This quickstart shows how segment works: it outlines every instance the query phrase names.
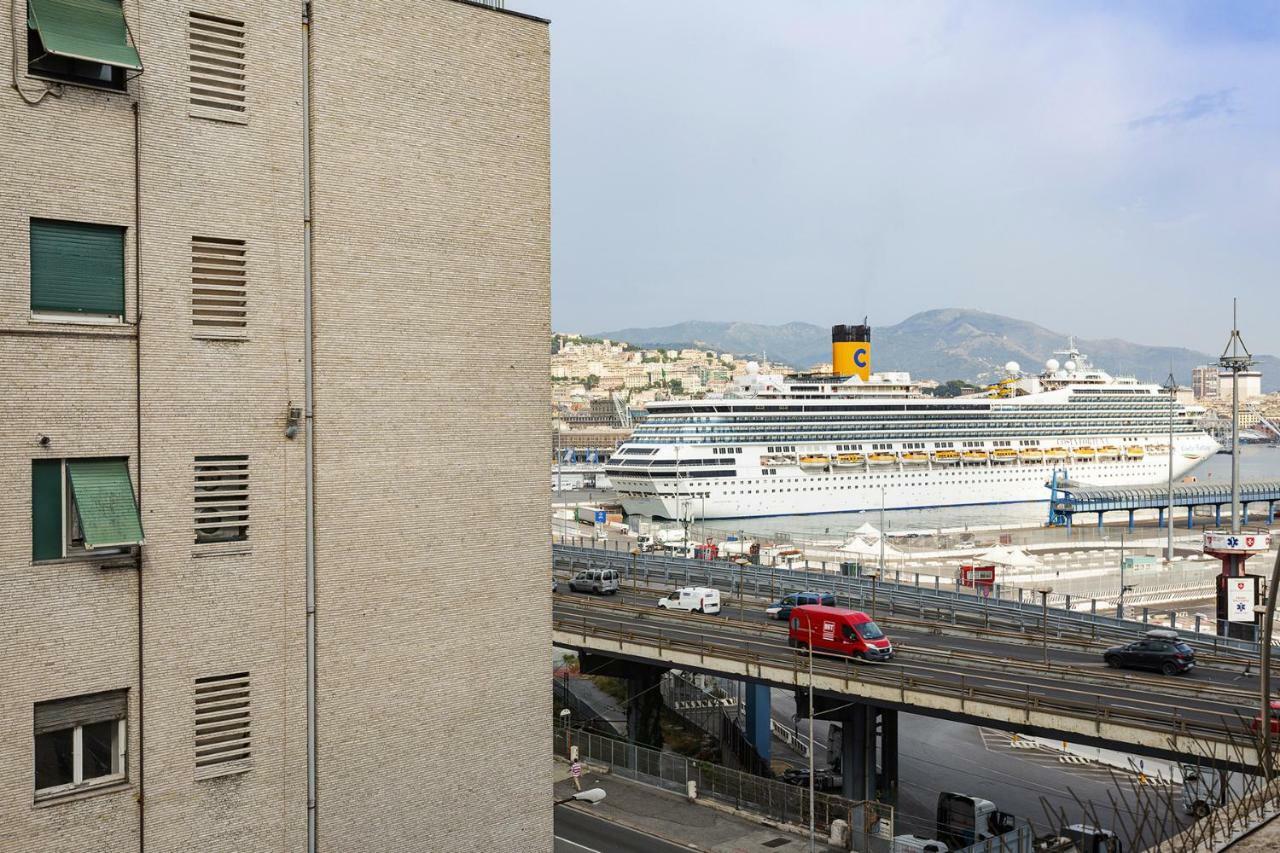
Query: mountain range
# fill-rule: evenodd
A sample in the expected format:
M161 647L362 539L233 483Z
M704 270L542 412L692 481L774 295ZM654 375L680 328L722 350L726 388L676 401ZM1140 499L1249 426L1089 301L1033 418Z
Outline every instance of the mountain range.
M982 383L1000 377L1005 363L1016 360L1025 371L1036 372L1054 352L1065 348L1069 336L1023 320L967 309L941 309L919 312L894 325L872 328L873 369L884 371L909 371L915 379L960 380ZM662 327L632 328L596 333L600 337L652 348L702 347L746 357L764 357L802 368L830 361L830 327L801 322L772 325L746 323L689 321ZM1217 362L1218 355L1177 347L1146 346L1118 339L1076 339L1077 348L1088 356L1091 363L1115 375L1132 375L1143 381L1165 383L1171 366L1179 384L1189 385L1192 367ZM1262 374L1264 392L1280 391L1280 358L1259 354L1257 368Z

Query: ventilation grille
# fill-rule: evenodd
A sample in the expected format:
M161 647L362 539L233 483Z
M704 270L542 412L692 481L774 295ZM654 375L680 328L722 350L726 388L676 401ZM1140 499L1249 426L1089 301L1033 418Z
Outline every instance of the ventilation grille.
M204 237L191 237L192 322L200 336L244 337L247 323L246 256L246 241Z
M250 677L248 671L228 675L210 676L195 679L195 724L194 757L198 775L204 776L237 771L244 768L251 756L251 726Z
M194 530L196 543L243 541L248 538L249 515L249 476L247 455L223 455L219 456L195 456L194 461Z
M239 122L245 122L246 100L245 73L245 23L198 12L189 12L189 70L190 114L197 116Z

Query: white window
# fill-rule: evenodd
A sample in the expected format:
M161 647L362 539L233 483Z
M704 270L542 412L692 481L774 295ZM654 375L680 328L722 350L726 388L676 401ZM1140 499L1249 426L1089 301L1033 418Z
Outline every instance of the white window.
M127 773L127 690L117 690L36 703L34 707L34 729L35 797L39 799L126 780Z

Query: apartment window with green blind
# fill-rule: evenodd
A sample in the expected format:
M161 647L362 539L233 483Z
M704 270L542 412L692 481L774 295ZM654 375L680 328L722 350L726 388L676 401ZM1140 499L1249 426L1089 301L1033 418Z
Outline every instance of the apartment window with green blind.
M118 320L123 317L125 308L125 275L124 228L117 226L33 218L30 222L30 294L32 315L56 318L80 318L106 320Z
M28 74L74 84L124 90L128 78L144 70L139 55L132 41L121 0L27 0Z
M34 561L53 560L82 555L108 555L118 553L129 547L145 543L126 458L97 458L93 459L45 459L32 461L32 552Z

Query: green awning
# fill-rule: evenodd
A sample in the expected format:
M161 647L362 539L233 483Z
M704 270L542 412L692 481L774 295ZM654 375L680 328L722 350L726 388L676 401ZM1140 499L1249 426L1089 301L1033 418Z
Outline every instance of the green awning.
M136 71L142 71L142 64L138 52L130 42L121 0L28 0L29 26L37 31L46 53Z
M70 459L67 464L74 502L79 516L86 549L104 548L143 544L144 540L137 504L135 500L127 465L125 459L104 459L80 460Z

